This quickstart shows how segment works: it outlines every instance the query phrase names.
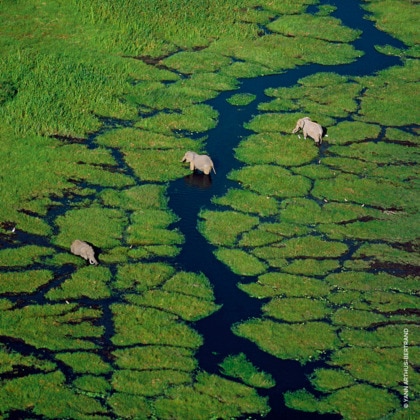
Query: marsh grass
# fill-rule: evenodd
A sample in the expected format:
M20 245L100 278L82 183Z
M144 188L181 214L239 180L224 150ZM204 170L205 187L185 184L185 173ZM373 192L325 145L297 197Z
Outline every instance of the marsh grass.
M124 299L141 307L150 307L159 309L166 312L175 314L186 321L194 321L208 316L219 309L221 307L215 304L211 301L179 293L155 290L149 290L140 295L126 295Z
M323 352L331 350L335 348L339 342L334 327L322 322L314 321L303 323L295 323L291 324L281 323L268 319L254 319L235 325L231 328L235 334L241 337L252 339L260 349L282 359L293 359L298 361L303 364L311 360L316 360L320 358ZM287 340L283 339L287 336Z
M74 387L76 387L76 391L88 396L95 397L103 397L107 395L111 389L111 387L108 380L103 377L91 375L83 375L83 376L76 378L73 382Z
M262 306L262 310L266 316L289 322L301 322L321 319L325 318L331 313L331 309L324 303L318 300L314 300L306 298L278 298L273 300Z
M139 263L119 266L114 284L114 287L118 290L136 290L140 292L164 283L172 277L175 273L174 268L164 263L145 263L141 262Z
M233 246L236 242L240 234L253 228L259 223L259 219L257 217L248 215L235 211L223 211L225 212L204 210L200 212L199 217L203 220L200 220L198 226L200 231L207 239L210 243L217 245Z
M304 297L321 298L329 294L332 288L320 280L308 277L275 272L269 272L258 277L258 281L253 283L239 283L239 288L254 297L261 299L269 297L285 296L290 297Z
M227 101L230 104L236 106L246 106L253 102L255 100L256 96L257 95L246 93L243 93L239 94L235 94L228 98Z
M106 362L98 355L94 353L86 352L64 352L56 355L56 359L61 361L65 363L72 368L73 372L78 373L88 373L94 375L106 374L111 371L111 366Z
M126 154L125 159L126 163L132 168L138 178L143 182L165 182L179 178L188 174L190 170L180 163L184 153L177 149L165 150L148 150L144 149L134 152L130 152Z
M314 236L302 236L302 237L286 239L279 244L277 251L279 257L291 258L300 257L320 257L318 258L327 257L338 257L345 253L348 249L346 245L340 242L326 241Z
M330 392L334 390L347 387L352 385L355 383L355 379L351 375L344 371L340 369L325 369L319 368L314 371L311 375L311 381L316 389L323 392Z
M297 258L287 264L281 266L283 271L294 274L299 274L317 276L327 275L328 273L333 272L340 268L340 262L335 259L327 259ZM263 255L260 256L263 258Z
M361 33L361 30L356 30L343 26L341 20L327 16L315 16L302 13L303 14L283 16L267 25L270 30L289 36L299 36L322 39L335 42L349 42L353 41L359 37Z
M105 206L112 207L117 207L128 210L151 209L158 209L166 207L167 203L167 198L165 194L165 188L163 185L153 184L145 184L122 190L108 189L104 189L98 195Z
M294 175L286 169L275 165L255 165L251 166L247 166L239 170L233 170L228 174L228 178L243 184L243 186L262 195L283 198L298 196L305 196L309 191L311 187L311 183L308 179L298 175Z
M217 124L218 116L218 112L208 105L204 104L198 104L182 108L182 112L173 112L169 113L164 111L152 116L142 119L136 123L136 127L151 131L168 135L179 132L187 132L192 134L204 132L214 128ZM192 147L187 144L183 145L181 140L176 139L172 139L171 148L176 148L174 147L186 149L197 149L197 143L189 141L191 145L196 144Z
M130 225L127 229L127 236L126 240L129 245L139 246L144 245L178 245L182 244L184 240L183 236L179 231L169 229L169 225L175 222L178 218L172 213L167 211L152 209L147 209L135 212L130 215Z
M0 292L3 294L10 295L22 293L33 293L39 288L46 285L53 280L53 275L52 271L44 269L40 269L38 270L19 271L1 272L0 275Z
M102 406L96 399L74 392L65 382L65 378L63 373L57 371L52 373L42 374L30 374L7 381L0 389L0 399L3 411L13 411L25 407L31 407L31 411L35 414L41 414L49 418L80 418L80 416L88 416L101 414L105 414L106 410ZM51 405L51 401L56 402Z
M138 371L130 370L119 370L114 373L112 379L112 385L115 390L121 392L125 392L129 391L131 394L147 396L148 397L156 396L164 393L165 390L176 385L184 384L190 382L190 375L187 373L171 369L159 370L161 371L151 370Z
M237 211L240 211L246 213L253 213L265 217L276 214L278 211L278 204L276 200L271 197L264 197L258 194L249 191L238 189L232 189L234 188L228 190L225 196L212 198L212 202L216 204L228 206Z
M34 263L41 262L44 258L53 254L53 249L46 247L37 246L33 245L28 245L17 248L8 248L0 250L0 267L23 267L28 266Z
M149 370L171 369L188 372L193 371L197 366L197 362L194 357L194 352L190 349L180 347L162 346L143 346L139 347L135 347L115 350L112 354L115 356L117 365L122 369Z
M250 136L242 141L239 146L235 149L235 155L237 159L250 165L255 164L269 164L271 163L284 166L297 166L305 163L309 163L318 156L318 149L308 142L297 139L291 136L287 137L276 133L267 133L265 132Z
M115 209L105 208L95 205L83 208L66 211L65 215L57 217L56 222L59 231L58 235L54 238L54 243L67 249L70 249L70 245L76 238L88 242L97 247L104 248L108 248L119 245L123 235L123 230L127 223L127 219L125 215L122 211Z
M183 418L189 418L192 416L197 416L202 419L210 418L214 412L222 413L219 415L224 418L232 418L237 417L242 413L258 413L264 416L269 410L266 398L258 396L254 389L245 385L203 372L198 374L196 382L192 387L178 387L170 389L167 393L165 397L158 398L155 404L158 418L168 419L172 416Z
M37 348L44 348L55 351L59 350L80 349L92 349L97 346L92 342L94 338L101 337L103 332L103 327L94 325L94 321L100 318L101 314L100 310L79 307L75 304L49 304L45 305L32 305L14 309L7 310L2 313L2 321L0 327L1 334L10 337L23 340L24 342Z
M199 334L184 323L181 322L176 315L172 314L152 308L142 308L135 305L118 303L111 306L113 313L115 333L112 338L112 342L117 346L126 346L138 344L159 345L166 345L177 346L195 349L202 345L203 339Z
M25 356L8 348L4 345L1 345L0 348L0 370L1 374L12 373L16 369L16 365L25 368L25 367L29 368L32 367L38 370L38 372L53 372L56 368L56 364L51 361L44 360L33 355L29 355Z
M111 273L108 267L97 267L90 266L81 268L77 271L68 279L61 283L60 286L49 290L45 295L48 300L67 300L78 299L85 297L92 299L104 299L111 296L111 291L109 285L111 278Z
M221 370L225 375L242 380L247 385L259 388L270 388L275 386L275 381L271 375L256 368L246 357L245 353L240 353L236 355L231 355L225 358L222 363L219 364Z
M213 252L217 258L229 267L230 267L233 272L239 275L248 276L253 276L258 275L266 271L267 267L265 263L258 258L254 256L243 250L239 249L220 248Z
M129 418L135 418L142 419L146 420L152 416L152 410L150 402L145 397L133 394L128 391L126 392L117 392L115 391L107 398L107 402L115 413L119 416Z

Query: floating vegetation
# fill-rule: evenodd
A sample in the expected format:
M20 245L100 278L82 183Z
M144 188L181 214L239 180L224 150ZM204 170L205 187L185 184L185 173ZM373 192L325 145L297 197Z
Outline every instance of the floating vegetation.
M326 351L333 350L340 343L334 327L322 322L315 322L295 323L291 324L278 322L268 319L253 319L236 325L233 328L234 333L242 337L250 339L258 345L262 350L282 359L292 359L297 360L302 363L306 363L311 360L318 360Z
M231 97L227 99L227 102L235 106L246 106L248 105L255 100L256 96L257 95L252 94L242 93L240 94L235 94L231 96Z
M200 212L199 217L204 220L199 222L199 228L202 234L213 244L228 246L233 246L237 240L240 234L251 229L259 223L259 219L257 217L234 211L226 211L222 212L218 211L209 211L208 210Z
M228 175L229 179L239 182L248 188L263 195L268 196L283 197L304 196L309 192L311 185L310 180L299 175L294 175L286 169L279 166L271 165L255 165L245 167L240 170L234 170Z
M241 161L251 164L274 164L288 166L296 166L311 162L318 155L318 151L315 147L311 147L307 142L301 141L292 137L280 136L278 133L260 133L250 136L241 142L239 146L235 149L235 156Z
M216 204L230 206L235 210L247 213L255 213L261 216L268 216L276 214L278 211L278 204L276 200L271 197L264 197L258 194L249 191L238 189L229 189L225 196L221 197L215 197L211 200Z
M267 25L270 30L281 33L285 35L293 37L300 36L323 39L328 41L341 42L348 42L353 41L361 34L361 30L356 30L344 27L339 19L326 16L321 17L303 13L296 15L287 15L281 17Z
M240 353L237 355L233 355L226 357L220 365L220 367L223 373L228 376L240 379L246 384L258 388L270 388L275 386L275 382L271 375L258 370L246 357L245 353Z
M214 252L216 257L220 260L225 264L230 267L233 272L239 275L248 276L253 276L258 275L266 271L266 266L261 260L250 254L242 250L238 249L219 248Z
M111 296L111 290L109 285L111 278L111 273L108 267L99 267L89 266L81 268L68 279L62 282L59 287L50 289L45 295L48 299L56 301L61 300L66 300L79 299L83 297L94 299L104 299Z
M206 151L207 133L218 125L219 113L208 101L229 90L227 102L235 107L255 106L256 113L243 126L252 132L233 151L243 166L230 172L231 189L200 209L198 227L219 260L239 276L238 292L263 300L260 312L235 324L231 330L276 358L307 364L305 388L284 393L286 406L301 411L337 414L344 418L419 417L418 244L418 99L417 22L414 3L382 0L363 2L369 18L406 46L375 45L377 53L400 57L399 65L368 75L350 76L326 70L300 78L295 85L266 88L266 101L257 104L255 91L237 92L241 78L278 74L300 66L349 64L365 53L352 47L361 31L344 26L333 14L335 7L310 0L254 3L247 0L204 5L200 2L170 1L125 1L121 8L108 0L46 2L9 2L1 9L0 156L2 160L0 224L1 361L0 412L2 417L83 418L193 419L263 417L270 412L268 394L275 385L271 372L262 372L244 353L224 355L211 374L202 369L197 353L207 338L194 330L194 323L216 312L227 300L216 304L211 281L202 273L184 272L176 259L184 244L184 234L177 229L178 217L168 209L167 182L186 176L190 171L179 162L185 150ZM297 119L306 116L320 122L328 135L320 148L291 134ZM92 243L101 265L93 267L69 252L71 242L77 238ZM409 408L401 408L405 401L402 353L404 339L408 347Z
M103 327L95 325L95 321L100 318L102 314L100 310L80 307L76 304L47 304L45 305L29 305L22 308L12 308L2 312L2 321L0 327L0 333L2 336L11 337L22 341L37 348L45 348L53 351L71 349L92 349L97 347L94 343L94 339L101 336L103 332Z

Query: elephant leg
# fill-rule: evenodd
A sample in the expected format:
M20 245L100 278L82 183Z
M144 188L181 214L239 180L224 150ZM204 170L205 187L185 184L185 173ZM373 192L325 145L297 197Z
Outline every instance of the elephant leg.
M190 169L192 172L195 168L194 163L192 162L190 162Z

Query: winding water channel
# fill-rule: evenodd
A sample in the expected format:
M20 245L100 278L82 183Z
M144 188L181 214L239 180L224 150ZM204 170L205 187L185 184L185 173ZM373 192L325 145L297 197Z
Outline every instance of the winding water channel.
M245 283L256 279L236 275L217 259L212 253L213 249L197 230L198 214L202 208L210 209L214 207L211 202L212 196L223 196L230 187L238 187L237 183L229 181L225 176L232 170L240 167L241 163L234 158L234 150L243 138L251 134L243 125L259 112L256 107L260 101L268 100L263 91L268 88L287 87L293 86L300 78L320 72L332 72L349 76L365 76L400 63L398 58L378 53L373 46L387 44L400 48L404 46L401 42L376 29L372 21L365 19L366 13L360 6L360 2L324 1L323 4L329 4L338 8L332 15L342 20L345 25L364 32L353 44L356 49L366 53L353 63L335 66L309 65L290 70L283 74L242 80L237 93L250 93L256 96L256 100L246 107L237 107L230 105L226 100L232 93L227 91L208 103L220 113L218 126L209 132L206 149L214 161L217 173L209 178L198 173L172 182L168 190L170 208L181 218L177 226L185 236L185 243L177 261L181 269L196 272L203 272L210 280L213 285L217 303L223 304L222 308L214 314L196 323L196 328L204 338L204 344L200 349L197 356L201 367L210 372L217 372L219 363L228 355L243 352L259 368L272 374L277 383L276 388L259 393L269 396L271 411L266 419L291 419L340 418L340 416L296 412L285 407L282 395L285 391L303 388L308 382L306 375L318 366L302 367L298 362L281 360L262 351L254 344L232 333L231 328L232 324L260 315L261 300L253 299L236 287L237 283ZM323 156L329 144L325 143L321 146L319 158Z
M302 366L298 361L279 359L261 350L252 342L236 335L231 331L232 325L261 315L262 300L252 298L237 287L238 283L254 282L256 278L236 275L213 255L214 249L198 230L199 213L203 208L212 210L218 208L211 201L212 197L225 195L229 188L240 188L239 184L226 178L232 170L240 168L243 164L234 158L234 150L244 138L252 133L243 126L261 111L257 109L258 104L267 100L264 92L267 88L290 87L295 85L299 79L320 72L332 72L349 76L365 76L401 63L398 58L378 53L373 46L386 44L399 48L405 47L401 42L376 29L373 22L365 18L366 12L361 7L362 1L329 1L320 1L338 8L331 16L339 18L348 27L363 30L362 34L353 44L355 48L366 53L353 63L333 66L308 65L289 70L282 74L241 80L239 87L234 93L254 94L256 98L250 105L238 107L231 105L226 100L232 95L232 91L221 93L217 98L206 102L219 112L218 125L207 133L206 151L213 159L217 173L207 176L198 173L170 182L167 192L169 199L169 207L180 219L172 226L179 229L185 239L180 254L176 257L175 264L177 269L189 272L202 273L208 278L213 286L217 304L223 305L215 313L194 323L194 328L204 337L204 343L196 354L199 367L209 373L218 373L220 363L229 355L243 353L258 369L270 373L276 381L276 386L268 390L259 390L258 393L269 398L270 413L265 417L270 420L279 419L311 419L326 418L337 419L341 416L301 412L286 408L283 399L283 393L306 387L309 383L307 376L317 367L323 366L323 361ZM54 226L55 220L69 209L71 199L64 197L61 201L62 206L55 207L47 216L50 225ZM22 243L47 245L49 239L16 231L16 238ZM106 330L105 337L107 349L113 345L109 339L114 334L111 310L104 304ZM138 183L142 183L125 162L122 154L116 150L111 150L121 169ZM49 287L54 288L73 270L73 266L65 265ZM111 121L100 133L95 133L89 138L88 147L96 148L95 137L113 128ZM15 348L24 354L31 354L35 349L20 343L14 343ZM41 304L46 303L43 290L30 298ZM319 149L317 160L323 157L329 148L327 140ZM308 139L308 148L313 146ZM64 363L61 370L67 370Z

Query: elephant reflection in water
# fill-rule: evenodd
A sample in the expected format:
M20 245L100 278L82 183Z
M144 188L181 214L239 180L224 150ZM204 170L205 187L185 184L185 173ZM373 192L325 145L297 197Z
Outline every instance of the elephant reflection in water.
M205 189L210 188L212 183L211 181L211 177L201 173L193 173L189 175L188 175L183 178L186 184L187 184L192 187L195 187L201 189Z
M309 117L305 117L298 120L295 127L291 133L295 133L302 129L305 140L309 136L314 140L317 145L321 145L322 141L323 133L323 127L317 123L312 121Z
M184 156L181 162L185 162L185 161L190 163L190 170L194 171L195 169L201 171L206 175L210 175L211 169L216 174L213 162L208 155L200 155L196 153L191 151L187 151Z

